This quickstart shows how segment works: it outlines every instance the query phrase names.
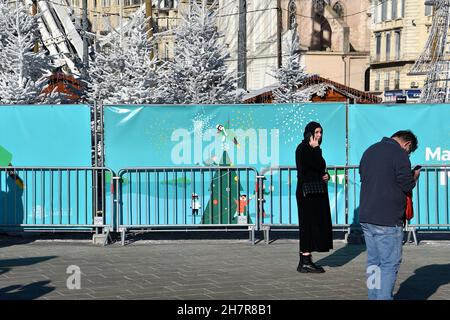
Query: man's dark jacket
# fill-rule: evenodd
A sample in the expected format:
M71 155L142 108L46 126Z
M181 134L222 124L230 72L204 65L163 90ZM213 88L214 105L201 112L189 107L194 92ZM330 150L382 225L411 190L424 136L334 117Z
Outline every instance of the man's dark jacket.
M360 222L384 226L402 226L406 205L406 193L411 191L415 186L415 182L411 168L411 164L407 152L393 139L384 137L380 142L374 144L365 151L360 162L361 189L360 198L359 218Z

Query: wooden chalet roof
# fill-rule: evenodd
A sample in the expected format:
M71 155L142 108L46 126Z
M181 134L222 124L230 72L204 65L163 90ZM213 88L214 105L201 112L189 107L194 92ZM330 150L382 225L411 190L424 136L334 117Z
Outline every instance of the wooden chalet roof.
M313 96L311 101L315 102L340 101L344 102L350 99L350 103L367 104L375 104L383 102L381 98L370 93L364 92L339 83L316 75L313 75L305 80L301 88L303 88L319 84L325 84L327 87L327 94L323 97ZM244 103L273 103L273 90L277 88L277 85L272 85L252 92L244 96Z

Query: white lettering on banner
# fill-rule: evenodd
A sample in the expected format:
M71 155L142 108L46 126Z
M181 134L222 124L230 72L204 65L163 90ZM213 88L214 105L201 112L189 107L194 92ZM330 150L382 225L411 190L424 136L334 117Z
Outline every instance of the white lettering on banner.
M202 161L202 139L201 130L204 124L200 121L194 121L194 164L201 163Z
M448 179L450 179L450 170L449 172L448 170L446 175L446 171L441 171L440 174L440 185L444 186L448 184L447 183Z
M274 129L271 130L271 153L269 158L267 153L268 139L267 134L267 130L258 129L260 141L259 146L260 149L258 153L259 155L259 159L260 163L265 164L271 164L278 167L279 161L279 139L278 130Z
M441 147L439 147L435 148L434 153L430 147L426 147L425 152L426 152L425 157L426 161L436 160L439 161L450 161L450 150L442 150Z
M177 129L172 133L171 137L171 141L181 141L172 148L171 158L174 164L191 164L191 137L189 131L185 129Z
M245 150L247 149L247 139L249 143L248 146L250 150L249 153L249 164L257 164L257 133L255 129L251 129L245 130L237 129L235 132L239 138L239 142L241 146L237 153L237 163L241 164L245 164L246 158Z
M444 150L443 151L441 147L437 147L433 150L431 147L426 147L425 150L425 157L426 161L450 161L450 150ZM438 170L439 174L439 182L441 186L446 186L450 177L450 171L446 170Z
M173 131L171 137L171 141L176 142L171 151L171 159L173 164L180 165L195 165L219 163L221 159L223 151L226 150L229 158L233 165L257 164L275 166L279 166L279 129L269 129L249 129L245 130L241 129L228 129L226 139L222 136L217 134L217 130L212 129L206 130L201 135L201 130L195 127L201 125L194 123L194 130L193 135L186 129L180 128ZM270 155L269 152L269 142L270 144ZM207 143L205 147L203 143Z
M213 162L217 163L221 160L217 158L212 159L214 156L220 154L221 148L221 143L220 139L215 139L216 134L216 130L210 129L205 131L205 133L203 136L203 141L208 142L213 141L209 144L203 149L203 158L199 161L194 163L195 165L205 163L209 165ZM202 150L202 140L201 137L198 141L198 145L196 146L196 150Z

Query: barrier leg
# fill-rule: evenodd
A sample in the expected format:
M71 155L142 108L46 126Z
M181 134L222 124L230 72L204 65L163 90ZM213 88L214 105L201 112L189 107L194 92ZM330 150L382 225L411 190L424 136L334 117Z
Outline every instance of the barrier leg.
M418 242L416 233L416 229L414 228L410 228L413 230L409 231L412 233L414 240L415 245L418 246Z
M406 229L407 233L407 238L405 243L409 243L410 241L411 236L411 232L410 232L409 228Z
M351 227L347 228L347 231L344 236L344 241L347 245L349 241L349 236L351 232L351 228L349 228Z
M121 242L122 246L126 246L125 245L126 229L124 228L122 229L121 230Z
M251 245L255 245L255 228L254 226L250 226L249 229L249 240L251 244Z
M270 227L268 226L264 226L263 228L264 242L266 245L269 244L270 239L269 238Z
M103 246L105 246L109 243L112 243L112 237L111 239L110 229L108 228L105 229L107 230L106 233L103 244Z
M406 231L408 232L406 243L410 243L411 241L411 234L413 237L414 243L417 247L418 246L418 242L416 232L416 228L412 227L407 227Z

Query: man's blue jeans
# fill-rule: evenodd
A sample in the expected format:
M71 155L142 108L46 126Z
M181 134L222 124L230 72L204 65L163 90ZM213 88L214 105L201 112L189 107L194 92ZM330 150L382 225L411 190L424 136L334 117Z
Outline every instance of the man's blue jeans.
M369 300L393 300L393 292L402 257L403 227L399 226L392 227L386 226L382 226L366 223L361 223L367 249L367 267L366 272L367 278L368 296Z

